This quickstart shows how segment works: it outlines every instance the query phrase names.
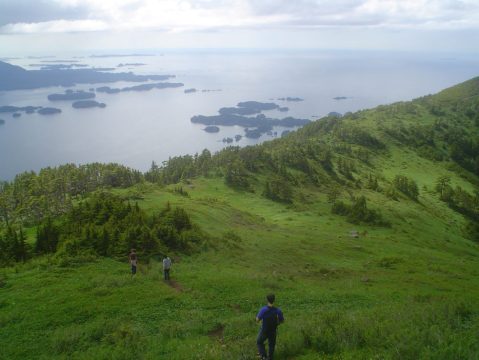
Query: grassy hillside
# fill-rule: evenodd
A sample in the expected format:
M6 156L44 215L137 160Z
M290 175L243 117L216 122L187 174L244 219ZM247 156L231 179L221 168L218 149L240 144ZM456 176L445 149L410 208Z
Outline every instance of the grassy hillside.
M468 223L476 223L478 176L473 167L477 158L479 77L433 96L349 114L342 119L324 118L282 139L239 151L227 150L213 157L206 171L178 165L174 162L145 176L157 183L141 182L128 187L110 189L112 193L131 199L151 215L170 205L183 207L209 238L191 252L173 251L172 283L163 283L156 253L140 257L140 273L131 280L127 261L86 254L66 260L56 255L47 255L0 269L0 348L5 359L132 359L255 359L257 326L253 319L268 292L275 292L286 319L278 334L277 359L479 359L479 246L465 229ZM356 201L363 195L368 207L381 215L382 223L374 225L367 217L353 212ZM416 183L419 195L415 198L397 180L398 174ZM353 208L350 215L332 214L332 208L340 203ZM445 194L438 194L437 183L441 175L449 178ZM29 228L28 236L34 242L35 226ZM352 230L360 234L357 239L349 235Z

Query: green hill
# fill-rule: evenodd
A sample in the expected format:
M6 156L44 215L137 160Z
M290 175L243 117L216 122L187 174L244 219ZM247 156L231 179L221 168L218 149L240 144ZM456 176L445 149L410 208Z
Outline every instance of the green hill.
M4 231L0 243L3 267L0 271L0 348L5 359L163 359L255 359L257 326L253 320L267 293L274 292L287 320L279 329L276 359L479 359L479 132L479 77L436 94L346 115L320 119L285 137L253 147L226 149L212 156L208 151L192 156L174 157L159 168L155 163L145 175L116 164L67 165L34 173L25 173L0 187L0 217ZM162 282L159 256L167 252L173 256L172 283ZM139 274L131 280L126 256L131 245L138 248L140 256Z

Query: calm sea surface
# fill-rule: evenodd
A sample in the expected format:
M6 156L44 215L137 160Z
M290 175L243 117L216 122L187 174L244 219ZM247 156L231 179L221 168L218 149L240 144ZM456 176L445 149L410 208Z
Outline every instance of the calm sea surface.
M121 68L117 71L132 71L139 74L175 74L176 78L169 81L185 83L185 88L157 89L146 92L131 92L116 94L97 94L97 100L108 104L104 109L73 109L70 102L48 102L47 95L56 92L63 92L65 88L47 88L23 91L0 92L0 105L60 107L63 112L58 115L44 116L33 114L14 118L9 114L0 114L0 118L7 122L0 126L0 179L10 180L19 172L67 163L118 162L144 171L148 169L153 159L159 163L171 156L196 153L205 148L215 151L224 147L223 138L245 133L242 127L221 127L220 133L212 134L203 131L204 125L190 123L190 118L195 115L215 115L220 107L235 106L238 102L247 100L268 101L281 97L302 97L304 102L275 102L291 109L287 114L274 111L264 112L267 116L281 118L287 116L315 119L334 111L343 113L429 94L479 75L479 59L472 56L403 53L333 52L245 52L184 51L180 52L164 52L161 56L98 58L85 57L75 59L82 63L98 67L115 67L121 63L144 63L148 65ZM244 138L235 144L243 146L271 139L267 134L257 140ZM22 58L10 62L26 67L42 60ZM88 89L102 84L80 85L74 89ZM199 92L188 94L183 93L186 88L197 88ZM106 84L112 87L131 86L131 83ZM73 59L71 55L59 56L55 59ZM346 96L346 100L333 100L338 96ZM201 92L205 89L222 91Z

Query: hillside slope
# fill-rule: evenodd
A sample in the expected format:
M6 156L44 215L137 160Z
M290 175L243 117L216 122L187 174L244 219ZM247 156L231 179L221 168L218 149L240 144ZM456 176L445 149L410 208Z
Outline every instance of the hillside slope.
M257 327L253 320L267 293L274 292L287 318L278 335L277 359L479 359L479 299L479 247L477 242L478 202L479 77L438 94L333 118L323 118L282 139L243 149L229 148L213 156L206 154L173 158L161 168L154 166L144 176L147 181L125 181L107 191L134 202L149 214L161 213L166 206L184 208L194 224L207 234L207 239L187 251L173 249L172 284L162 282L157 251L140 255L140 273L131 280L127 262L89 253L65 258L57 254L45 255L0 270L0 346L7 359L43 358L94 359L166 358L171 359L254 359ZM27 204L22 208L6 207L10 219L28 219L30 225L44 217L29 213ZM24 191L24 202L31 205L34 192ZM61 224L63 206L54 213ZM6 187L4 199L16 198ZM45 194L51 206L55 198ZM103 188L101 180L94 188Z

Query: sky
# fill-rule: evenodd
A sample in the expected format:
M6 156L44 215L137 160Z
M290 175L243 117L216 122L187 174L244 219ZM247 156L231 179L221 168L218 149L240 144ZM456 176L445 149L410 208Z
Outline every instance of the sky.
M0 0L0 55L5 56L62 51L129 49L133 50L152 49L189 48L330 49L421 51L459 52L474 53L479 51L479 0L189 0Z

